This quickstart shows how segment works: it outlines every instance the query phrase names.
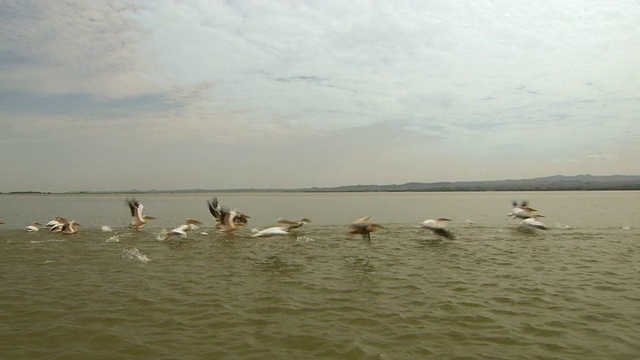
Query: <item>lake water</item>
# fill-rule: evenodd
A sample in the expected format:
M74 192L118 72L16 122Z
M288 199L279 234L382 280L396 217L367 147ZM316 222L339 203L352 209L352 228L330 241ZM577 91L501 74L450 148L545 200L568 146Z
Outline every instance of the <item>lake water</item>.
M126 228L130 218L124 195L0 195L0 252L0 358L7 359L384 359L635 359L640 355L640 192L488 192L484 193L170 194L136 196L154 218L140 233ZM251 216L249 224L232 236L216 233L205 200L217 195L224 206L236 207ZM528 199L550 229L545 232L520 232L517 221L506 217L512 199ZM251 227L270 227L277 217L312 219L293 236L264 239L249 238ZM33 221L44 223L58 215L82 224L79 234L27 233L22 229ZM443 241L415 226L423 220L441 216L453 219L449 227L458 235L454 241ZM388 228L373 233L370 241L346 237L350 221L367 215ZM181 241L158 241L157 234L182 223L187 217L203 221L203 226ZM112 227L112 232L102 232L103 224Z

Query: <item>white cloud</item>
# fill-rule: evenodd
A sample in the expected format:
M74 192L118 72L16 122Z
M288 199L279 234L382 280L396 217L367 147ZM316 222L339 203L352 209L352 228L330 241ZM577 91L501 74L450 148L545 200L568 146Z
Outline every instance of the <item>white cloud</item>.
M291 179L274 170L259 177L273 186L309 186L326 184L514 178L562 173L637 172L639 157L640 74L636 71L640 50L635 44L640 36L638 5L634 2L579 2L475 1L457 4L447 1L413 2L303 2L295 1L263 2L157 1L152 3L120 0L104 2L45 1L6 1L0 30L9 36L0 46L0 95L6 94L0 121L7 144L4 149L19 153L29 141L54 148L71 134L84 144L109 147L109 137L135 142L136 151L150 163L156 158L146 151L160 151L168 158L190 158L180 163L185 172L198 161L208 162L207 149L229 148L234 162L216 156L214 165L256 187L261 184L249 175L266 162L293 161L302 174ZM182 181L158 165L147 169L161 175L154 187L176 185ZM123 173L139 165L126 159L111 165ZM117 188L137 187L123 177L112 185ZM230 181L229 186L244 186Z

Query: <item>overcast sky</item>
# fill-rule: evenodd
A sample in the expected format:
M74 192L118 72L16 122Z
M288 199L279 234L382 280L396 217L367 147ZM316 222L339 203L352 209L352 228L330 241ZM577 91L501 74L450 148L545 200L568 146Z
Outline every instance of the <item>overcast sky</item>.
M426 1L152 1L0 0L0 191L38 190L43 191L154 189L294 188L298 187L526 178L559 174L640 174L640 3L636 1L518 1Z

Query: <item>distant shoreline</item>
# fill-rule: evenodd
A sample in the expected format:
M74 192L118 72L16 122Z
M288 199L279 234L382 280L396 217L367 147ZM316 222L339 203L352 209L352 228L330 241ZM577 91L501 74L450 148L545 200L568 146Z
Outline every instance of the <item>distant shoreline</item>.
M415 182L402 184L384 185L352 185L332 187L316 187L292 189L199 189L159 190L140 190L136 189L107 191L71 191L63 192L41 191L20 191L4 192L0 194L24 195L73 194L126 194L130 195L143 194L188 194L211 193L329 193L404 192L505 192L528 191L640 191L640 175L619 175L599 176L587 175L565 176L557 175L547 177L515 180L477 181L451 182L421 183Z

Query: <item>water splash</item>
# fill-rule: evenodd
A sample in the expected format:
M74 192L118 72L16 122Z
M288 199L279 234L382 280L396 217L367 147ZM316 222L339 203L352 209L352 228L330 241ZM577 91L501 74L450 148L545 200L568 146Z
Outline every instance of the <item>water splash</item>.
M164 241L165 238L168 234L169 233L167 229L163 229L158 233L156 234L155 239L158 241Z
M113 231L112 228L107 225L102 225L101 230L104 232L111 232Z
M120 242L120 238L116 235L115 235L111 237L106 240L105 241L105 242L110 243L118 243Z
M35 244L40 244L50 242L64 242L67 240L63 239L49 239L45 240L34 240L30 241L30 243Z
M129 248L125 248L122 253L122 257L129 260L134 261L139 261L143 263L147 263L151 261L148 257L140 252L137 248L133 247Z
M296 239L296 241L301 242L314 242L315 240L309 237L305 236L298 236Z

